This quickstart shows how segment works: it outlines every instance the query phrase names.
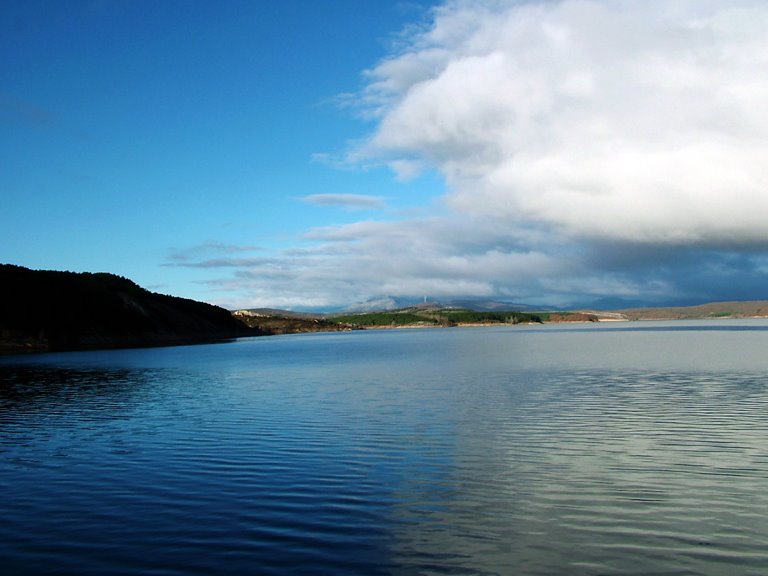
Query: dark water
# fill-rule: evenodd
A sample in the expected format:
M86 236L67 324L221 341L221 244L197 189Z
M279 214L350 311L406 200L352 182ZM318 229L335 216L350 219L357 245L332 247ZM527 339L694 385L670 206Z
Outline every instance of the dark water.
M0 358L0 571L4 574L409 574L727 575L768 574L768 321L714 321L694 324L632 324L386 331L259 338L218 345Z

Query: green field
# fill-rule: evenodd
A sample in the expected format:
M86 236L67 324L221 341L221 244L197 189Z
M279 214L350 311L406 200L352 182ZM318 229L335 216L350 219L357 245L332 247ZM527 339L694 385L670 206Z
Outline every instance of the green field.
M399 311L356 314L337 316L332 317L334 321L341 323L364 327L411 326L454 326L464 324L513 324L537 322L542 322L541 315L509 311L481 312L462 309L445 309L437 310L429 309L423 310L411 308Z

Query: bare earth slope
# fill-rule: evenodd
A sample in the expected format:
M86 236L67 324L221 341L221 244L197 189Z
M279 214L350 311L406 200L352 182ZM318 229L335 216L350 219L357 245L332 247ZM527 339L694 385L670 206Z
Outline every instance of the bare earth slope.
M696 306L684 307L638 308L615 311L628 320L667 320L721 318L739 318L768 317L768 301L763 300L759 301L739 301L710 303Z

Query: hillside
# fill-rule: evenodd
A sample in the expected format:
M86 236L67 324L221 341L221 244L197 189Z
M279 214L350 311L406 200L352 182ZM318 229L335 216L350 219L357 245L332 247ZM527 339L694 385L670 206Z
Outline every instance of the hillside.
M269 334L281 334L302 332L340 331L400 327L441 327L471 325L534 323L542 322L542 318L550 314L533 314L514 311L480 311L442 306L436 303L431 303L391 310L383 310L353 313L336 313L324 315L313 313L301 313L270 309L254 309L240 310L233 312L236 317L248 325ZM583 318L575 315L560 321L589 319L582 314Z
M768 301L732 301L730 302L715 302L696 306L680 307L638 308L625 309L615 311L628 320L670 320L693 319L734 318L768 317Z
M149 346L194 343L257 334L235 318L225 309L192 300L153 293L122 277L105 273L80 273L32 270L18 266L0 264L0 285L2 292L0 303L0 351L7 352L69 350Z
M340 315L334 316L333 320L355 327L366 328L407 327L442 327L468 325L542 323L542 315L525 313L514 311L501 311L487 312L464 309L448 308L442 308L435 306L418 306L393 311Z
M253 309L251 310L238 310L232 313L239 320L248 326L267 335L319 332L347 331L357 328L345 323L326 318L321 315L308 313L305 314L271 309Z
M344 331L383 328L403 328L475 326L506 324L525 324L551 322L594 322L599 320L595 313L581 312L523 312L516 310L505 310L485 311L465 308L445 307L436 302L392 310L384 310L355 313L338 313L323 315L312 313L301 313L282 310L266 309L249 309L232 312L236 317L251 327L257 328L267 334L282 334L304 332Z
M513 309L487 311L467 308L446 307L438 303L431 303L391 310L381 310L355 313L315 314L266 309L243 310L234 313L243 321L269 334L300 332L332 331L358 329L405 327L437 327L504 324L590 322L630 320L676 320L768 317L768 301L745 301L741 302L721 302L685 307L630 308L610 311L524 311Z

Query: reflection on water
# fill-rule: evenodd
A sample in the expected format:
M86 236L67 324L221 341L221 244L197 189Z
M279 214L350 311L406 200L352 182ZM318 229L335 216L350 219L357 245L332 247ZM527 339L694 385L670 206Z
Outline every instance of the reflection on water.
M457 451L462 489L449 523L467 526L455 532L463 538L473 529L481 528L472 559L477 570L505 574L504 562L525 573L555 574L748 573L726 568L737 561L757 572L766 559L768 498L763 488L768 468L766 412L768 395L764 378L727 376L705 378L683 374L604 373L596 372L565 373L554 371L527 396L508 403L481 394L465 422L471 433L461 430L457 437L465 441ZM443 540L439 545L453 549L461 548ZM477 513L482 509L483 522L478 526Z
M531 327L320 334L244 340L224 345L51 355L0 359L0 548L0 564L15 574L61 573L264 574L761 574L768 565L768 382L763 352L768 344L768 322L720 322L713 324L626 324L618 326Z

